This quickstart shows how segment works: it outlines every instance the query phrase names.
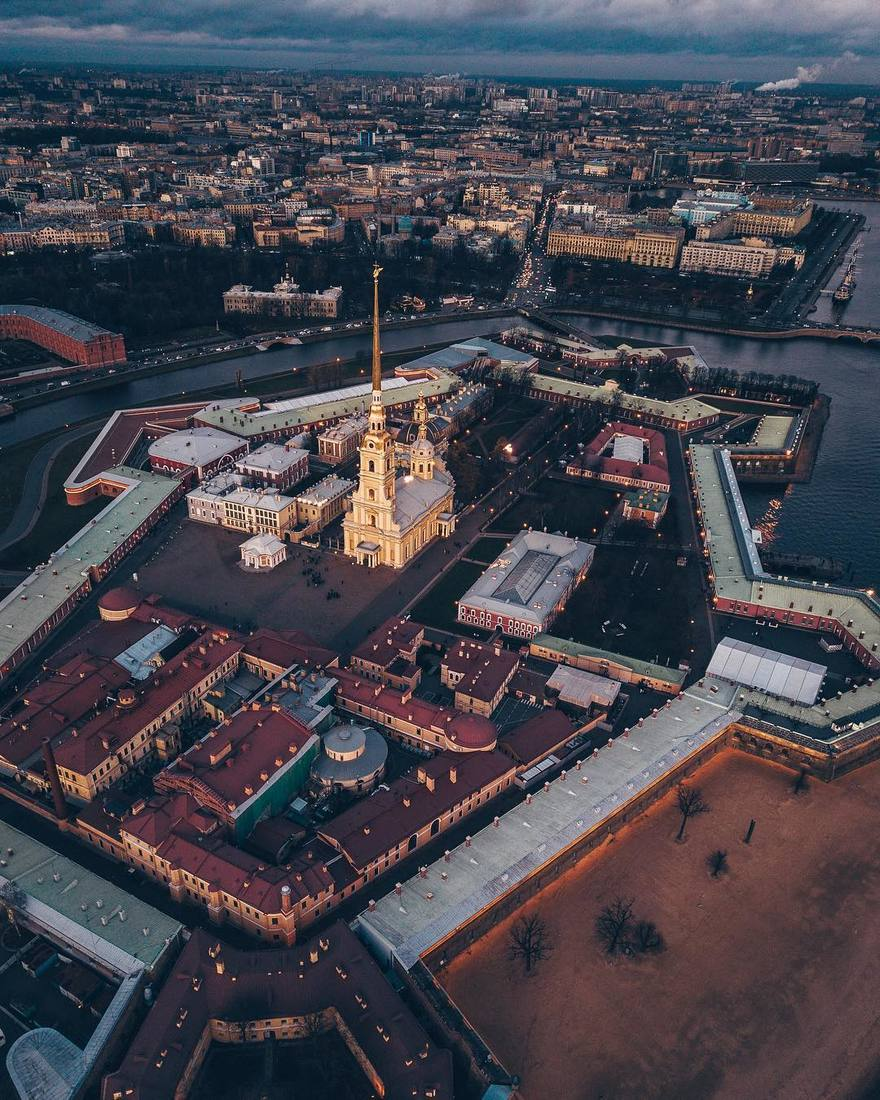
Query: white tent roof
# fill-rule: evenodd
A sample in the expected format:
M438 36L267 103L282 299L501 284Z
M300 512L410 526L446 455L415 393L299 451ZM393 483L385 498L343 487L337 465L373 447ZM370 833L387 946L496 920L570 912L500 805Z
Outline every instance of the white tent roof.
M737 684L759 689L772 695L810 706L815 702L827 670L826 666L770 650L726 636L718 645L707 668L707 673Z
M641 465L644 459L645 444L641 437L623 434L616 434L613 440L613 458Z

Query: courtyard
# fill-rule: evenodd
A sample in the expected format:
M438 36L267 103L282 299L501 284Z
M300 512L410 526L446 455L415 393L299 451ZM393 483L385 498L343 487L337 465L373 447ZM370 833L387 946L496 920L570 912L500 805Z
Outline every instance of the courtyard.
M680 818L673 792L599 850L589 855L512 917L500 922L444 971L441 979L455 1002L510 1072L521 1076L524 1100L556 1096L579 1100L701 1100L866 1098L876 1096L877 984L880 979L880 927L874 918L880 898L880 863L873 837L880 824L880 765L875 763L827 785L812 780L804 793L794 794L791 771L728 749L693 777L711 809L688 823L684 844L674 842ZM593 926L602 906L618 897L633 898L637 918L655 922L667 945L659 955L609 959L596 939ZM526 977L522 964L509 960L510 928L520 914L542 916L552 941L552 953ZM715 879L707 870L706 857L717 848L728 852L729 870ZM751 818L757 823L750 845L742 842Z
M675 553L663 550L599 545L587 577L569 599L565 609L549 630L554 635L641 659L677 666L680 661L693 663L709 653L702 653L704 631L696 628L705 618L698 563L690 562L685 566L677 566Z
M505 532L513 534L524 528L563 532L574 538L595 539L619 502L619 492L598 483L588 483L548 476L543 478L490 523L488 530L494 532Z

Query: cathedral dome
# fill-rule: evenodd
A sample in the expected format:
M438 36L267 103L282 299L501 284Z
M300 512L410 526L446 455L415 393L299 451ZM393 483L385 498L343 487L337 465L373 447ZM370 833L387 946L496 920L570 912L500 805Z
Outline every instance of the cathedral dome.
M444 425L444 421L440 418L431 418L425 425L426 434L428 439L435 444L441 442ZM402 428L396 442L411 445L415 443L418 437L419 424L413 420Z

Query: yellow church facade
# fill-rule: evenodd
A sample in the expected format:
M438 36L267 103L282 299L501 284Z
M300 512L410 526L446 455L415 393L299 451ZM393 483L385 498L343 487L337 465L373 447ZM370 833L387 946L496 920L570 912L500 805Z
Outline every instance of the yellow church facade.
M381 389L381 359L378 316L378 277L381 270L377 265L373 271L374 287L372 394L368 429L359 448L359 479L357 488L350 498L351 506L343 520L344 552L360 564L370 567L382 565L403 569L428 543L439 537L448 537L455 529L453 506L454 484L426 434L427 408L421 397L416 409L416 419L419 424L418 436L410 451L409 472L399 475L394 440L387 428Z

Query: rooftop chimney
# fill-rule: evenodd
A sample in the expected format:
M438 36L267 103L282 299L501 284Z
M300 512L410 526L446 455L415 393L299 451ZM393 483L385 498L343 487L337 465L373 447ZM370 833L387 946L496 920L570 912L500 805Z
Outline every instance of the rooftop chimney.
M66 821L68 816L68 809L50 740L47 738L43 741L42 754L52 794L54 812L59 821Z

